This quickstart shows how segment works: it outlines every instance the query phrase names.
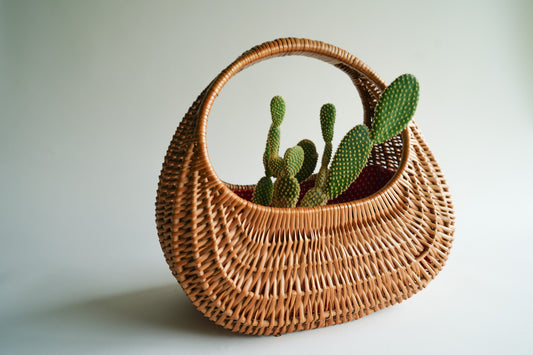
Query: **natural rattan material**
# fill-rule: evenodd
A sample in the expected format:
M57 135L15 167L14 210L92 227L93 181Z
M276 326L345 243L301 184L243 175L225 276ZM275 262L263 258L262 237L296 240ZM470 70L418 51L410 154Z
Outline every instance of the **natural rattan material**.
M382 182L371 183L366 197L353 195L357 200L310 208L276 208L259 206L238 196L252 186L237 186L224 183L215 173L208 157L206 142L207 119L215 98L229 79L248 65L270 57L285 55L306 55L331 63L348 74L358 90L365 110L365 123L369 126L376 101L386 84L357 58L343 50L325 43L303 39L287 38L265 43L246 52L222 72L195 101L181 122L171 142L162 169L156 203L156 217L160 242L171 270L194 305L209 319L233 331L251 334L279 334L335 324L355 319L406 299L426 286L443 267L452 244L454 228L454 213L450 195L441 170L413 121L401 135L374 147L367 165L367 175Z

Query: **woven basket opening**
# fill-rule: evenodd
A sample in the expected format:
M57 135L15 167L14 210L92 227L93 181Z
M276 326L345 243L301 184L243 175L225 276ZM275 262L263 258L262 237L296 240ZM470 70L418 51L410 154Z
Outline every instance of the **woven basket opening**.
M347 190L337 197L328 201L328 205L350 202L371 196L386 187L398 172L400 168L405 162L406 156L403 148L408 136L407 132L406 131L394 137L388 141L374 146L368 160L367 164L358 177L350 186ZM225 183L227 187L231 190L238 196L248 201L252 202L255 185L236 185ZM298 204L308 190L314 187L316 175L314 175L301 184L301 189Z
M406 130L402 133L385 142L374 146L368 160L367 164L358 177L350 186L347 190L337 197L331 200L326 204L330 205L354 201L371 196L386 187L398 172L403 163L406 158L403 151L404 143L408 136ZM231 190L238 196L248 201L252 202L255 185L236 185L225 183L227 187ZM314 187L316 175L314 175L301 184L301 189L299 199L299 203L308 190Z

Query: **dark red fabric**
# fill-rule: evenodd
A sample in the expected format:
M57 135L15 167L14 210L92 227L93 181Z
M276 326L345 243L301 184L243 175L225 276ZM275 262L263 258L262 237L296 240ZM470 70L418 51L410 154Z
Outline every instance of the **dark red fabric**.
M367 166L362 171L356 180L351 184L349 188L336 198L328 201L328 205L361 199L371 195L381 189L392 178L395 173L395 171L378 166ZM253 193L253 189L244 189L242 190L236 190L233 192L245 200L252 201ZM302 199L306 192L314 186L314 181L301 184L300 199Z

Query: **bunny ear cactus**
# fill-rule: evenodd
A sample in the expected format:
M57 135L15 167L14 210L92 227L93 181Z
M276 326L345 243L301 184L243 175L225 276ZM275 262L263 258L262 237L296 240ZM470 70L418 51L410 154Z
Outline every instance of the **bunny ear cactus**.
M393 81L384 91L377 105L372 126L371 137L374 144L380 144L390 139L400 133L408 124L415 112L417 105L419 94L419 84L415 76L411 74L403 74Z
M336 197L346 190L357 177L366 164L368 158L373 146L369 131L367 127L363 125L358 125L348 132L342 140L336 152L330 170L328 167L331 157L332 152L331 141L333 137L333 129L335 118L335 107L331 104L327 104L322 107L321 112L321 125L323 137L326 143L322 160L322 166L317 176L315 187L309 190L302 200L301 206L308 207L325 205L328 200Z
M274 156L276 157L272 157L269 161L269 165L270 171L271 171L273 176L277 178L283 175L283 158L282 158L278 156Z
M328 172L328 166L331 158L332 152L332 141L334 133L334 127L336 116L336 109L333 104L329 103L322 106L320 113L320 121L322 134L325 144L321 165L316 181L315 186L323 188L325 184Z
M276 96L271 100L270 107L272 122L268 134L265 151L263 155L263 163L265 170L265 176L260 179L254 190L253 198L253 202L264 206L268 206L271 204L273 193L273 184L271 178L274 175L269 163L273 158L278 158L280 141L280 131L279 127L283 121L285 113L285 102L281 96Z
M301 206L308 207L312 206L325 205L328 199L327 196L323 190L325 186L328 173L328 166L331 159L332 151L332 142L334 131L334 127L336 116L336 110L333 104L329 103L322 106L320 112L320 120L322 135L325 142L325 145L321 163L321 167L317 175L315 186L307 192L301 202Z
M357 177L365 166L373 146L368 128L364 125L358 125L349 131L342 140L336 152L329 170L326 169L327 173L324 186L315 185L315 187L308 191L301 202L301 206L308 207L325 205L329 199L333 199L346 190Z
M307 139L300 141L297 145L303 149L304 153L304 159L303 164L300 170L296 175L298 182L301 183L308 179L312 174L315 169L317 163L318 157L318 153L317 153L315 144L310 140Z
M346 190L357 177L365 166L373 146L368 128L364 125L358 125L349 131L341 141L334 157L328 174L325 191L327 196L331 199L336 197Z
M266 148L263 157L263 163L265 168L265 172L266 176L272 176L272 172L270 171L269 164L270 159L278 156L279 152L280 140L280 130L279 128L283 121L285 113L285 102L281 96L276 96L271 99L270 105L270 109L271 113L272 121L268 134Z
M298 201L300 190L299 182L295 176L302 167L304 160L304 149L300 146L295 146L295 147L288 149L284 155L282 167L282 175L275 180L272 203L274 207L295 207Z
M320 169L317 175L314 187L308 191L302 200L301 206L308 207L325 205L327 201L340 195L355 181L366 164L374 144L384 143L405 129L415 112L419 95L419 85L417 80L412 74L404 74L392 82L382 94L376 107L371 131L364 125L358 125L349 131L341 141L329 169L332 153L332 143L336 113L335 107L332 103L321 106L320 117L321 130L325 145ZM271 102L272 124L270 128L263 160L266 175L259 181L254 192L254 203L279 207L296 207L300 190L299 183L305 181L314 171L318 158L315 145L310 140L302 140L294 147L288 150L283 158L278 156L280 137L279 127L282 123L285 112L285 103L281 97L275 96ZM275 176L278 180L272 185L271 176Z
M273 193L273 183L270 177L264 176L259 181L256 185L253 196L253 202L260 205L267 206L271 204Z
M295 147L288 149L285 154L283 159L282 172L283 176L295 176L301 168L303 164L304 160L304 150L299 146L295 146Z
M324 191L320 188L315 186L308 191L307 192L301 202L301 207L306 207L321 206L326 205L327 201L328 201L328 197Z
M371 132L365 125L358 125L348 132L341 142L336 152L330 170L326 169L330 159L331 150L327 151L327 145L323 156L322 167L317 177L315 187L309 191L303 199L301 205L307 207L327 204L327 199L332 199L344 192L357 177L365 166L374 144L380 144L399 134L408 124L415 112L419 94L419 85L417 79L412 74L404 74L396 79L384 91L377 105ZM324 124L331 115L326 110L332 110L324 105L321 111L321 123L324 140L331 139L333 130L325 129Z

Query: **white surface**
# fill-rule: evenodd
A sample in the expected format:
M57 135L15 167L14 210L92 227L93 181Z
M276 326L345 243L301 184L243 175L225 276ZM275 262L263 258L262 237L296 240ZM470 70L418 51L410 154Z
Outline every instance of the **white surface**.
M197 354L347 353L374 354L523 354L532 353L532 211L533 55L532 2L524 1L358 2L267 2L9 1L0 3L0 232L0 354L142 353ZM245 50L260 42L286 36L306 37L336 44L361 58L388 82L404 72L414 73L421 82L421 100L415 118L446 175L456 207L456 240L446 267L426 289L405 302L348 324L276 337L236 336L208 322L193 308L169 272L158 243L154 220L154 200L162 159L175 128L190 104L215 75ZM317 118L319 105L332 101L338 108L337 138L362 117L358 95L344 74L325 64L308 58L286 58L263 62L232 79L215 104L209 124L208 143L213 164L221 178L236 183L254 183L261 174L261 155L268 123L268 102L273 95L280 93L287 99L288 115L282 132L283 149L305 136L321 143Z

